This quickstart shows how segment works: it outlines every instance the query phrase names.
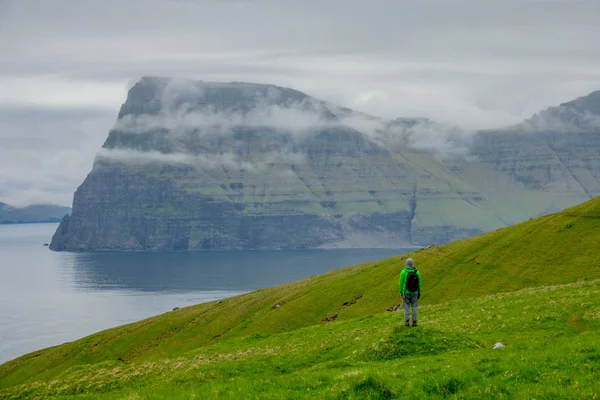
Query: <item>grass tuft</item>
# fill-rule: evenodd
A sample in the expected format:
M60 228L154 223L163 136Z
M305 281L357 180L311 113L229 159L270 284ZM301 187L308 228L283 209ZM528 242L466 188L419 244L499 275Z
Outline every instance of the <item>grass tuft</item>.
M395 326L391 334L372 346L364 352L363 357L364 361L380 361L420 355L431 355L454 350L462 350L470 348L479 348L483 345L471 337L458 333L444 332L433 328L425 327L412 328L403 326Z
M351 391L342 394L339 398L342 399L358 399L381 400L387 400L397 398L397 394L379 379L373 376L369 376L352 385Z
M460 377L452 376L450 377L443 377L439 380L434 378L428 379L427 378L426 382L423 386L423 391L429 395L438 395L444 398L454 395L464 390L469 384L466 379Z

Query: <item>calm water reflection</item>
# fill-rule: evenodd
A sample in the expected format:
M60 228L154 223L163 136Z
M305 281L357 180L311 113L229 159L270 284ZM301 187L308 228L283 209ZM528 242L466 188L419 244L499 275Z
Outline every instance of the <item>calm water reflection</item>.
M103 329L155 315L179 307L217 299L300 279L346 266L388 257L404 252L408 249L267 251L253 252L167 253L91 253L77 254L52 252L41 245L48 242L55 228L54 224L0 226L0 363L34 350L72 340Z

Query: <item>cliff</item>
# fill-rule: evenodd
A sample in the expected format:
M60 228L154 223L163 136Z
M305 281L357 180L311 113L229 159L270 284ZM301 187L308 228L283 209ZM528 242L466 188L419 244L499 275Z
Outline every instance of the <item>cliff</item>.
M240 83L213 83L145 77L130 90L118 118L94 164L92 171L75 193L72 216L64 219L52 240L50 249L73 251L102 250L162 250L275 249L317 247L391 247L436 244L494 229L575 203L598 193L595 172L591 173L598 150L594 133L580 132L568 137L556 132L481 132L473 136L425 119L402 119L387 122L321 101L300 92L275 86ZM447 153L429 147L427 138L443 129Z

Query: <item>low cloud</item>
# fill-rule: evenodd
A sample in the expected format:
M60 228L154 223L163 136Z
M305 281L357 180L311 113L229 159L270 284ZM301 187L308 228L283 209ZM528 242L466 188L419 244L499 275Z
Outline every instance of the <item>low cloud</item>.
M516 126L515 129L522 130L526 132L546 132L569 133L591 132L600 130L600 115L591 112L587 110L579 110L570 106L560 106L558 107L551 107L536 114L531 118Z
M154 102L161 104L160 111L150 114L126 115L119 119L113 129L118 132L141 135L162 132L172 143L172 147L185 153L173 155L172 163L189 162L185 144L192 138L200 139L204 136L230 135L240 129L267 130L298 139L315 133L333 129L353 129L385 147L392 145L399 151L403 147L432 153L440 159L468 156L470 139L473 132L445 124L437 123L424 118L391 121L335 106L290 90L275 87L247 84L221 84L201 83L185 80L170 80L158 94ZM231 102L215 100L214 95L208 95L208 89L223 90L223 96L236 96ZM162 163L168 159L161 156ZM226 93L231 88L235 93ZM290 98L292 94L300 99ZM147 159L153 159L150 154Z
M239 155L230 152L214 154L165 153L161 153L156 151L142 151L122 149L103 149L96 155L96 162L103 163L115 163L129 165L164 164L171 165L184 165L204 170L219 169L224 167L230 169L235 169L258 173L270 166L278 163L288 165L296 165L306 163L306 155L301 153L285 152L271 152L260 155L260 159L246 160Z
M293 90L281 88L275 86L240 83L215 83L173 78L150 78L146 77L138 84L156 92L153 99L144 98L141 102L161 105L156 112L125 115L116 122L114 129L126 132L141 134L156 131L167 131L172 138L191 133L217 133L226 134L239 127L260 128L272 128L282 132L297 133L307 132L329 124L333 116L325 103ZM132 98L127 100L135 103L139 101L134 94L129 93Z
M391 127L391 136L396 138L402 137L411 148L431 153L435 157L442 160L449 159L463 159L472 160L470 153L470 148L474 131L470 131L424 119L420 119L411 121L408 127L397 124Z
M291 133L306 133L321 127L325 127L327 123L319 115L302 109L303 105L299 104L295 107L262 106L245 113L234 111L219 111L214 107L210 106L202 110L191 110L185 107L176 109L169 112L162 111L159 115L127 115L117 121L113 130L141 134L157 131L168 131L172 137L179 137L192 133L229 134L236 128L242 127L255 128L270 128Z

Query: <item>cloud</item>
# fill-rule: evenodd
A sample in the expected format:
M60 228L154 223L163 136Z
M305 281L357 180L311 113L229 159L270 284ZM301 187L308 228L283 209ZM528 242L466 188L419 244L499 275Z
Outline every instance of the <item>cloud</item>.
M127 115L117 121L113 129L119 131L142 134L155 131L166 130L173 137L179 137L193 132L204 133L216 133L227 134L240 127L276 129L285 132L297 133L308 132L323 127L328 123L319 115L311 111L305 111L300 104L292 107L282 107L274 105L266 106L260 106L247 112L240 112L228 110L222 111L217 111L213 105L201 110L177 109L172 112L162 112L158 115L143 114L139 115Z
M124 114L115 125L113 132L142 135L162 132L161 137L171 141L171 151L194 152L192 142L203 142L202 136L231 136L241 129L270 132L296 140L324 131L344 129L357 131L385 147L392 145L398 150L409 148L430 152L440 159L468 156L470 139L473 132L422 118L390 121L362 113L340 108L290 90L262 85L240 84L218 84L177 79L165 81L157 78L145 78L139 86L146 87L158 88L153 100L145 99L146 103L161 103L159 108L150 107L150 114ZM142 88L130 93L129 106L137 109L136 93ZM245 140L241 138L228 142L230 146L235 147ZM173 163L181 162L174 158Z
M600 115L593 113L588 110L579 110L570 106L561 106L557 107L551 107L536 114L531 118L522 123L515 126L514 129L521 130L528 132L550 132L567 133L592 132L600 130Z
M6 77L0 76L0 107L17 107L46 108L59 110L65 107L84 110L89 109L104 109L114 111L114 104L118 104L125 95L125 86L123 82L109 82L77 81L56 77Z
M45 79L76 88L79 82L90 90L80 90L70 103L75 106L83 93L115 109L122 101L120 84L138 76L150 74L185 77L216 81L249 81L294 87L318 97L387 118L422 116L471 128L483 128L519 122L541 109L600 87L599 57L594 40L600 33L596 19L600 6L596 0L574 2L486 1L465 0L458 4L440 1L380 1L376 7L359 0L319 2L308 0L301 3L241 2L181 2L175 7L164 1L130 1L121 5L117 14L109 4L90 4L65 0L61 11L43 1L7 1L0 26L0 48L12 57L2 61L0 76L24 78L18 85L26 88L28 80ZM40 93L28 92L23 101L33 102ZM101 94L109 83L116 95ZM383 94L377 99L364 100L371 93ZM53 92L49 87L39 91Z
M392 142L401 139L411 148L431 153L435 157L440 160L455 159L459 159L474 160L470 153L470 146L472 142L472 138L475 132L458 128L450 125L442 124L426 119L419 119L406 121L398 120L394 124L389 127L390 133L388 135L392 138Z
M115 114L95 111L59 112L54 110L31 108L0 109L0 201L16 206L24 206L35 203L53 203L61 205L71 205L73 192L83 180L92 167L94 156L104 141L107 131L114 122Z
M97 153L96 160L97 163L121 164L130 165L145 165L152 164L181 165L190 166L202 170L210 170L223 168L243 170L249 172L258 173L275 164L296 165L306 163L306 155L302 153L288 152L284 151L278 152L269 152L265 154L261 154L259 159L245 160L239 155L230 152L210 154L168 153L163 153L156 151L142 151L126 149L102 149Z

